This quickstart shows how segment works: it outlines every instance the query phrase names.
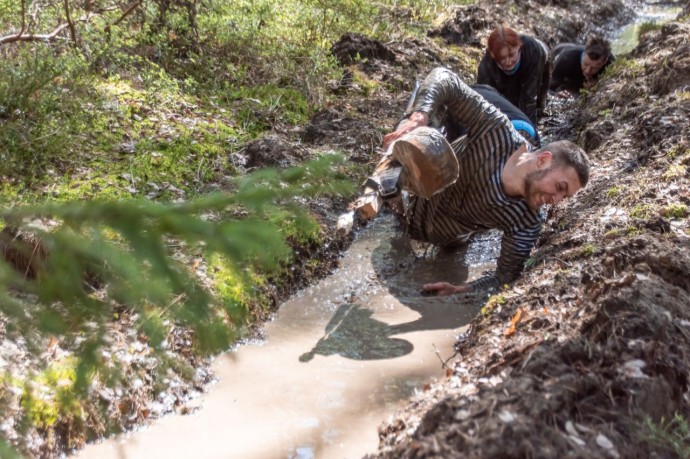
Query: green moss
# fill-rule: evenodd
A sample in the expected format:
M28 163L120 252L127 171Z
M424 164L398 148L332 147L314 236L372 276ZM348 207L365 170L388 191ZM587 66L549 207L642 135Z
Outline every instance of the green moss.
M675 203L670 205L663 209L662 214L668 218L673 219L682 219L688 216L688 209L686 205L679 203Z
M266 309L272 304L269 298L258 295L262 288L269 283L268 277L270 273L259 271L252 267L247 267L239 272L236 264L230 262L225 256L214 254L209 257L208 264L213 284L213 289L217 297L221 302L229 320L235 325L242 325L252 308Z
M630 214L631 218L642 219L646 219L650 218L653 214L653 207L649 204L639 204L631 209Z
M642 230L639 228L635 226L628 226L625 231L627 236L632 237L642 234Z
M368 97L375 93L375 92L381 88L381 84L377 81L370 78L365 74L359 70L355 69L353 73L353 83L361 88L362 94Z
M76 360L72 358L67 358L53 363L44 371L24 383L21 398L21 405L24 410L25 420L29 425L42 429L47 429L51 427L60 419L68 418L73 419L82 419L85 415L82 405L75 397L73 389L77 377L76 368Z
M612 229L608 231L604 234L604 237L608 239L609 238L614 238L618 236L623 233L623 230L616 228L617 229Z
M580 255L585 257L589 257L595 254L597 250L596 246L591 244L585 245L587 246L582 247L580 251Z
M612 64L607 67L606 75L611 76L617 75L620 76L624 76L632 78L636 78L640 76L644 70L644 65L640 62L638 60L626 57L622 57L616 59Z
M607 190L606 193L607 198L612 199L610 198L614 198L617 196L622 192L622 188L618 186L614 186Z
M669 181L685 176L687 172L687 166L680 164L672 164L664 174L664 180Z
M284 238L300 245L304 245L319 244L323 242L325 236L318 222L313 218L307 215L295 213L288 210L278 210L269 215L269 221L279 227Z

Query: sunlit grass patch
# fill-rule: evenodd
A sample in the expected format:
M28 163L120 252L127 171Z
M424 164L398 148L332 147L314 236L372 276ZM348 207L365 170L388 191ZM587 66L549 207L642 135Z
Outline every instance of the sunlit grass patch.
M627 57L621 57L616 59L613 63L606 68L606 75L610 77L616 76L634 79L639 77L644 71L644 65L640 60Z
M28 376L24 379L14 376L4 375L1 382L13 392L19 394L19 401L24 411L23 428L28 428L32 427L47 430L55 426L58 421L78 422L84 419L86 415L82 403L76 396L74 392L74 385L77 378L77 358L67 357L51 363L44 371Z
M230 93L230 99L237 101L234 105L239 109L238 117L244 128L253 138L264 131L272 128L275 123L280 122L292 124L301 124L307 121L310 113L309 103L303 94L291 88L283 88L271 83L254 87L241 87L234 90Z
M281 210L270 213L269 220L280 228L281 232L286 239L301 245L319 244L323 241L325 236L319 224L314 218L302 213L294 213L289 210Z
M672 219L682 219L688 216L688 208L685 204L679 203L674 203L667 206L663 209L661 213L666 217Z
M266 283L266 279L250 268L245 269L243 273L239 273L235 264L231 263L227 258L217 254L213 254L209 258L208 262L210 274L212 279L214 292L225 312L227 320L238 330L243 327L250 312L251 304L256 304L261 302L257 294L259 288Z
M671 181L678 178L685 176L687 172L687 166L680 164L672 164L664 174L663 177L665 181Z
M606 194L607 198L611 199L616 197L620 195L622 191L622 187L618 186L613 186L606 191Z
M650 218L653 214L654 210L653 206L649 204L639 204L635 206L630 210L630 217L638 219L646 219Z

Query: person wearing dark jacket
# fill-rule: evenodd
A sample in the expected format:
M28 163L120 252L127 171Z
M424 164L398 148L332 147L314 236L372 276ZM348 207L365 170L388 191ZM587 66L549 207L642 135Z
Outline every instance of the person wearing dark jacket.
M504 97L528 116L532 123L536 125L538 118L544 110L549 83L550 67L549 54L546 46L538 39L524 35L518 35L516 31L508 27L498 26L489 36L487 49L484 56L479 65L477 79L477 84L487 84L497 89Z
M516 130L528 141L537 148L541 147L541 140L537 128L527 115L519 109L504 97L494 88L488 85L478 84L473 84L469 86L486 100L500 110L511 122Z
M553 69L550 82L549 89L558 92L565 91L576 94L583 88L587 89L592 87L610 63L616 60L611 51L609 42L599 37L591 37L584 46L571 43L563 43L556 46L550 51L550 58Z

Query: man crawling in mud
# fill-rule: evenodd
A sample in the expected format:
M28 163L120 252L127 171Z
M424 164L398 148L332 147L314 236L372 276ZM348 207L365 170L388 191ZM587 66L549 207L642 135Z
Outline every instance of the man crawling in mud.
M541 230L540 208L545 204L554 205L572 196L587 184L589 176L588 156L581 148L569 141L556 141L536 151L520 136L506 116L463 82L456 74L445 68L436 68L424 80L415 97L407 116L394 131L383 138L387 152L368 182L374 189L394 175L396 191L406 191L402 206L390 205L402 214L408 237L441 246L450 246L467 240L473 233L494 229L503 230L501 248L495 272L468 283L458 285L442 282L425 284L422 289L429 294L447 295L496 288L518 278ZM460 124L468 133L460 151L455 152L441 133L429 125L431 121L442 118ZM386 192L388 203L392 194L388 188ZM373 193L383 191L383 185Z
M552 63L552 72L549 85L549 89L556 92L559 97L568 97L573 94L578 94L581 89L590 89L596 84L600 76L615 59L611 51L610 42L600 37L590 37L584 46L571 43L562 43L554 47L550 52L550 59Z

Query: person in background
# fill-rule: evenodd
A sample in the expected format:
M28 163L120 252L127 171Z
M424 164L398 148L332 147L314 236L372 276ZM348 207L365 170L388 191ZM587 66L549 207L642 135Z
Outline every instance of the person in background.
M594 86L603 72L615 59L611 51L610 42L600 37L590 37L584 46L571 43L563 43L556 46L550 51L550 59L553 67L549 89L558 93L559 97L567 97L571 94L578 95L581 89L588 89Z
M469 86L486 100L500 110L511 122L520 135L533 146L538 148L541 147L541 140L536 126L528 116L504 97L494 88L487 85L477 84L473 84Z
M488 39L488 45L485 54L478 67L477 83L492 86L510 102L521 110L536 125L545 108L547 93L549 85L550 65L548 50L544 43L535 38L520 34L508 27L500 26L491 32Z

